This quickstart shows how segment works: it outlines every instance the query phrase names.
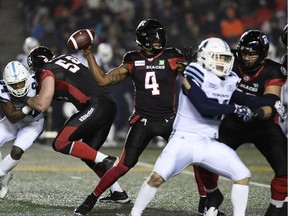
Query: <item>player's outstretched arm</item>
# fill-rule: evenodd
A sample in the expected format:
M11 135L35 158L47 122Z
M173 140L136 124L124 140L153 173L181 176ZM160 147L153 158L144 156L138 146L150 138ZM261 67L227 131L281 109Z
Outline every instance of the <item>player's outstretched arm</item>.
M129 65L123 64L111 70L107 73L105 73L102 69L97 63L94 55L92 52L92 46L87 47L89 48L83 50L88 62L89 68L95 79L98 84L98 85L103 86L114 85L124 80L128 74L129 73L128 66Z

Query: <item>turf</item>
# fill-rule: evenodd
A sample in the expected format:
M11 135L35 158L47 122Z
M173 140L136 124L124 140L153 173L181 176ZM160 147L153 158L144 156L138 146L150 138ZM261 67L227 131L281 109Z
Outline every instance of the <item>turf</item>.
M54 152L49 145L34 144L23 156L17 167L12 171L13 177L10 183L9 192L5 198L0 200L0 215L31 216L33 215L38 216L42 215L49 216L66 216L73 215L74 208L78 206L93 189L98 182L98 178L79 159L69 156ZM145 211L144 216L197 216L198 194L193 174L192 167L188 167L183 173L171 179L161 186L155 199ZM243 146L237 151L240 156L253 173L250 186L249 202L247 211L247 215L252 216L263 216L269 203L270 191L269 185L273 176L273 172L265 160L253 145L248 144ZM128 216L138 192L143 182L149 175L157 157L162 150L158 148L147 148L141 156L138 164L118 181L133 201L129 204L108 204L98 203L88 215L119 216ZM219 186L225 197L221 210L228 215L232 215L232 210L230 198L231 181L220 177ZM119 155L122 148L103 148L102 152L113 155ZM5 145L0 149L3 157L11 150L11 143ZM104 195L107 195L108 191Z

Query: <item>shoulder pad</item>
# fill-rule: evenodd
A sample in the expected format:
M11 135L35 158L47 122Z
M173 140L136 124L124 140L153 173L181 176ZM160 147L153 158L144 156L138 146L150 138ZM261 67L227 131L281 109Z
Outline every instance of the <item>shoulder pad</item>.
M122 63L127 63L132 61L133 57L131 56L137 51L129 51L125 53L122 60Z

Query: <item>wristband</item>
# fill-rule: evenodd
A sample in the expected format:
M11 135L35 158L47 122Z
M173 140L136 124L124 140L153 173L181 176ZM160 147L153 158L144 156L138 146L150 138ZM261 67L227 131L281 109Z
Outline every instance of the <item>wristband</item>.
M27 115L32 109L28 106L23 106L25 107L21 107L23 108L21 109L24 114Z

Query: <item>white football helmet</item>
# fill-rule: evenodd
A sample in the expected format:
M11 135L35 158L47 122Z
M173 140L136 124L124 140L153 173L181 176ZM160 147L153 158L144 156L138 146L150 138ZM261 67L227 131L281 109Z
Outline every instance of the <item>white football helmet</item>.
M113 50L110 44L106 43L101 43L98 45L97 52L97 56L103 64L107 64L112 60L113 56Z
M32 49L38 46L40 46L40 44L38 40L36 38L32 37L27 37L24 42L23 47L23 51L28 55Z
M10 94L14 96L15 97L21 97L25 96L28 92L31 86L29 83L28 79L29 77L29 72L25 67L24 65L17 61L10 61L6 66L3 73L3 80ZM23 82L24 82L24 86L22 88L14 89L12 85L13 85Z
M197 62L201 64L203 67L217 75L219 77L221 77L229 75L232 69L234 61L234 57L227 43L223 40L219 38L209 38L205 40L201 42L202 43L198 46L197 55Z

